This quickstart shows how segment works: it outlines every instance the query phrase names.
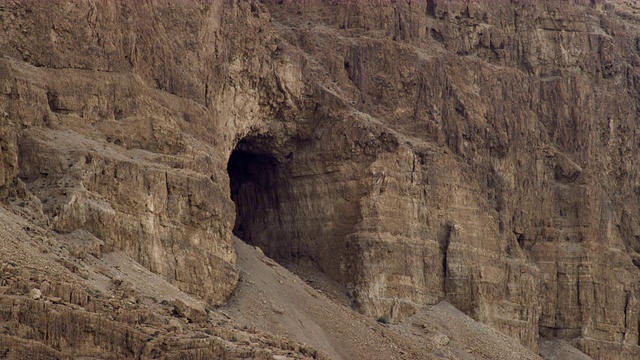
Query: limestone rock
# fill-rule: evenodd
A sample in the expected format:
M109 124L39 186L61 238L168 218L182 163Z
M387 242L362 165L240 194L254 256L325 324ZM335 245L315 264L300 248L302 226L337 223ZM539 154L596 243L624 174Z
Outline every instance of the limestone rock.
M182 332L183 328L183 325L179 320L175 319L170 319L168 322L168 323L165 328L169 331L171 332L175 332L179 333Z
M79 229L62 236L62 242L65 243L67 249L71 255L77 258L83 258L88 255L91 255L98 258L100 257L102 248L104 242L85 230Z
M40 290L35 288L29 292L29 296L34 300L39 300L42 296L42 294Z
M185 318L192 322L201 322L206 320L208 316L204 309L201 305L192 303L188 304L184 301L180 299L174 299L171 303L174 308L175 313L180 316Z
M448 336L443 334L439 334L434 337L434 342L440 346L445 346L449 344L450 340Z
M640 358L637 305L640 300L640 185L639 150L640 56L637 5L630 1L520 2L434 1L240 1L194 1L183 4L113 1L101 3L3 2L0 7L0 199L25 221L25 233L37 227L59 236L77 262L118 250L186 292L219 306L231 295L238 279L232 238L235 234L281 262L308 262L347 288L355 306L373 318L384 316L394 323L443 298L471 316L515 338L536 353L540 336L573 341L583 353L596 358ZM87 292L59 287L52 293L79 307L92 302ZM65 312L61 316L88 326L75 336L88 342L94 318ZM129 357L148 336L133 331L129 339L116 339ZM65 346L48 343L41 353L60 358ZM26 295L32 275L9 279ZM28 348L14 336L11 349ZM83 272L67 258L69 269Z

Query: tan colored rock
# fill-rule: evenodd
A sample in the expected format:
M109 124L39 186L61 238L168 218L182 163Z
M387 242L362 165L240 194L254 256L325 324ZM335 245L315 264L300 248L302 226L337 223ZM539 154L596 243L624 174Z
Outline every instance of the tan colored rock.
M34 300L39 300L42 296L42 294L40 290L35 288L29 292L29 296Z
M65 243L67 250L75 257L81 259L88 255L91 255L95 257L100 257L102 248L105 242L97 238L87 231L79 229L63 236L62 237L62 242Z
M434 337L434 341L437 345L441 346L445 346L449 344L450 340L448 336L443 334L439 334Z
M173 332L177 332L179 333L183 331L183 325L179 320L175 319L170 319L168 323L165 327L168 331Z
M180 299L176 299L171 302L171 304L174 308L174 312L178 315L187 319L191 322L202 322L206 320L208 316L204 309L201 305L192 303L187 304L186 302Z
M310 263L347 288L356 306L367 315L398 321L444 298L467 314L515 338L536 352L540 336L574 341L583 353L600 358L640 358L639 336L640 174L637 163L640 132L637 117L640 82L637 8L633 2L485 2L436 0L407 2L234 1L193 1L183 6L120 1L93 3L4 2L0 8L0 199L29 224L60 233L63 241L84 234L66 249L79 262L117 249L186 292L217 306L230 296L238 280L232 237L234 233L279 261ZM81 307L90 303L87 292L58 285L51 293ZM92 276L67 258L62 262L89 281ZM31 273L14 282L28 292ZM55 358L60 350L51 349L46 353Z

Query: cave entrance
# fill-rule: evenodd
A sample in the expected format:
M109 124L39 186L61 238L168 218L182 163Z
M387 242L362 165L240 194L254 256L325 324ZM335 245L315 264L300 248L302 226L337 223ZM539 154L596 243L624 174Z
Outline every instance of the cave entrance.
M227 168L230 181L230 196L236 207L236 218L233 230L233 234L248 244L260 247L267 256L279 261L289 260L292 255L291 247L287 240L286 230L281 219L283 202L287 197L287 178L284 173L286 156L279 160L270 150L263 138L249 138L240 141L229 157Z
M237 207L233 234L245 243L259 247L265 255L273 259L315 287L331 293L333 298L348 306L356 306L350 298L351 294L346 285L353 282L353 273L357 272L359 247L345 240L351 234L358 219L358 201L353 200L362 196L362 188L344 183L336 171L318 173L303 155L304 150L292 144L274 147L274 139L266 137L247 137L239 142L229 157L227 168L230 181L230 197ZM292 151L297 148L298 160Z

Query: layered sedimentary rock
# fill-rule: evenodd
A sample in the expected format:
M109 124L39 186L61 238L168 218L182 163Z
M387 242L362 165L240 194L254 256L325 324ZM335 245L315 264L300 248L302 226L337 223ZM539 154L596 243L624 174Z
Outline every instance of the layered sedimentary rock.
M536 350L539 335L576 340L581 350L595 358L639 357L640 182L637 162L640 132L637 119L640 18L633 3L588 1L566 3L447 1L379 2L324 2L308 1L145 3L134 2L58 3L9 2L1 4L0 115L0 196L9 203L22 199L40 215L31 220L61 234L83 229L104 243L102 251L120 250L182 289L218 305L233 291L237 277L232 232L283 262L309 262L347 287L361 312L398 321L442 299Z
M327 150L298 150L271 186L288 181L290 191L276 192L279 205L264 210L275 219L263 225L256 221L253 239L278 257L293 249L295 255L309 256L326 272L349 285L357 302L366 312L400 318L425 303L445 297L459 308L536 348L538 334L574 338L593 356L637 353L637 246L637 170L632 163L637 154L635 64L637 60L635 17L609 4L534 4L485 6L481 3L419 3L370 6L364 3L321 5L314 3L271 4L269 10L279 22L286 39L324 66L355 111L345 117L369 135L365 140L338 128L355 147L343 149L351 155L331 165ZM312 187L306 177L317 172L330 173ZM334 130L320 138L319 142L341 143ZM328 209L311 200L333 198ZM324 171L313 170L313 158L320 158ZM312 169L300 180L296 168ZM307 218L313 225L298 227ZM292 239L282 250L282 239ZM598 341L605 351L596 351Z

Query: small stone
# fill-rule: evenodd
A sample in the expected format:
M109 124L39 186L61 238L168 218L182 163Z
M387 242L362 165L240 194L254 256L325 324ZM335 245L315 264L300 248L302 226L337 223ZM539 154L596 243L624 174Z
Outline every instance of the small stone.
M443 334L438 334L440 335L436 335L434 339L435 343L441 346L445 346L449 344L450 340L448 336Z
M29 294L31 298L35 300L39 300L41 298L42 294L40 290L35 288L31 290Z
M25 269L21 271L21 277L28 280L31 278L31 274L30 274L29 270Z
M173 332L178 332L178 333L182 331L183 324L181 322L174 318L173 318L169 320L167 325L165 327L166 330Z
M272 304L272 311L277 314L284 314L285 312L285 310L281 307L275 304Z

